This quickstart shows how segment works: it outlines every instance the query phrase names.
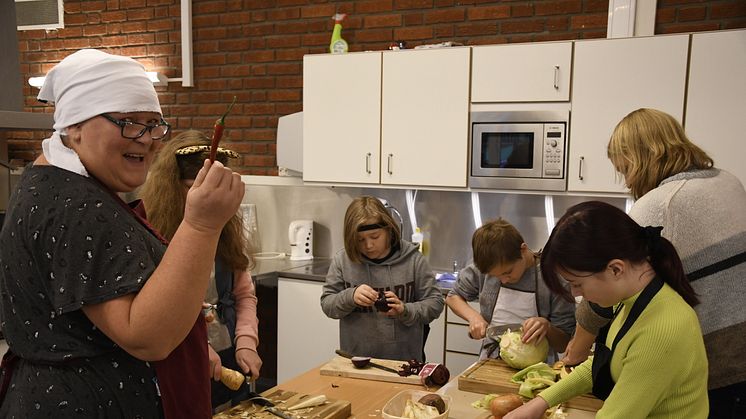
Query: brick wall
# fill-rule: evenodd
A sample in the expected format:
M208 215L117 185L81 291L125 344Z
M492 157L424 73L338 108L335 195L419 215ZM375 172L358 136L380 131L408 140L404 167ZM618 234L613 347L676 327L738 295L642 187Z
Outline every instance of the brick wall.
M157 89L166 117L178 131L192 127L211 133L212 123L235 95L239 101L228 119L225 141L228 147L242 153L242 161L235 165L243 174L276 174L275 139L278 116L302 110L302 58L305 53L326 53L333 25L331 17L335 12L349 13L342 32L352 51L387 49L393 40L406 41L409 46L455 40L466 45L601 38L606 36L608 0L467 1L441 0L376 0L331 2L320 0L193 0L194 87L182 87L178 81ZM67 55L81 48L98 48L136 58L150 70L159 71L172 78L181 77L179 0L109 0L79 1L65 0L65 28L53 31L35 30L18 32L22 78L41 75ZM746 0L658 0L655 33L674 33L746 27ZM12 133L9 148L10 158L30 161L39 153L41 133L20 133ZM26 111L49 112L53 109L41 105L34 99L39 90L25 85Z

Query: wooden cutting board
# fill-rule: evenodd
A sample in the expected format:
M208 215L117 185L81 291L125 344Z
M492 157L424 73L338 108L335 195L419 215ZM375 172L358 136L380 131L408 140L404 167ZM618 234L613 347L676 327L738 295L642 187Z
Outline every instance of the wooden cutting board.
M312 419L345 419L351 416L351 404L349 401L328 399L326 404L310 408L290 411L285 411L285 407L291 406L305 398L311 396L290 391L276 389L265 395L266 398L272 400L275 404L277 408L297 418ZM265 411L262 407L247 401L240 404L226 411L221 412L213 416L213 419L234 419L241 418L264 419L280 419L272 413Z
M497 359L487 359L478 362L461 374L458 378L458 386L459 390L479 393L483 394L498 393L512 393L517 394L520 385L512 382L511 378L518 370L509 367L503 360ZM595 412L601 408L603 401L589 394L576 397L562 404L570 408Z
M348 377L388 382L421 385L419 375L414 375L403 377L397 374L369 366L362 368L355 368L352 364L351 360L340 356L336 356L320 368L320 375ZM394 369L399 370L402 364L408 363L403 361L380 359L372 358L371 361Z

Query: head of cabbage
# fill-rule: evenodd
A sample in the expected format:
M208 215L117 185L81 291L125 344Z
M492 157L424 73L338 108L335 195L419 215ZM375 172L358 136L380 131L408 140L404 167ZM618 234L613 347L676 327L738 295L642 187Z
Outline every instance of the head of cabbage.
M526 344L521 341L522 330L516 331L508 330L500 336L500 357L510 366L517 369L522 369L534 364L545 361L548 355L549 346L547 338L544 338L536 344Z

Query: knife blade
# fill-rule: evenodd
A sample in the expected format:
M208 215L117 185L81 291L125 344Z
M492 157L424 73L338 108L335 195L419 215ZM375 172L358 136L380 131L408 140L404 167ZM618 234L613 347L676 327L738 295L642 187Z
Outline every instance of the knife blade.
M276 408L274 402L260 395L253 391L249 391L248 396L249 396L247 400L255 404L263 407L267 411L274 415L279 417L283 419L296 419L291 415L280 410L281 409Z
M385 366L371 361L367 364L372 367L380 369L389 372L399 375L399 371L395 369ZM339 355L346 358L350 359L354 356L340 349L334 351Z

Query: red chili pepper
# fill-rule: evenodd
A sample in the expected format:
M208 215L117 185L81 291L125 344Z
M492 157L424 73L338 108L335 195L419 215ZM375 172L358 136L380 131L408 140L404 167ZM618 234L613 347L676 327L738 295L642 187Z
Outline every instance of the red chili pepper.
M214 130L211 143L210 156L210 162L213 163L217 155L218 147L220 141L222 137L225 126L225 118L230 111L234 105L236 101L236 96L234 96L232 101L225 113L215 122L214 126Z

